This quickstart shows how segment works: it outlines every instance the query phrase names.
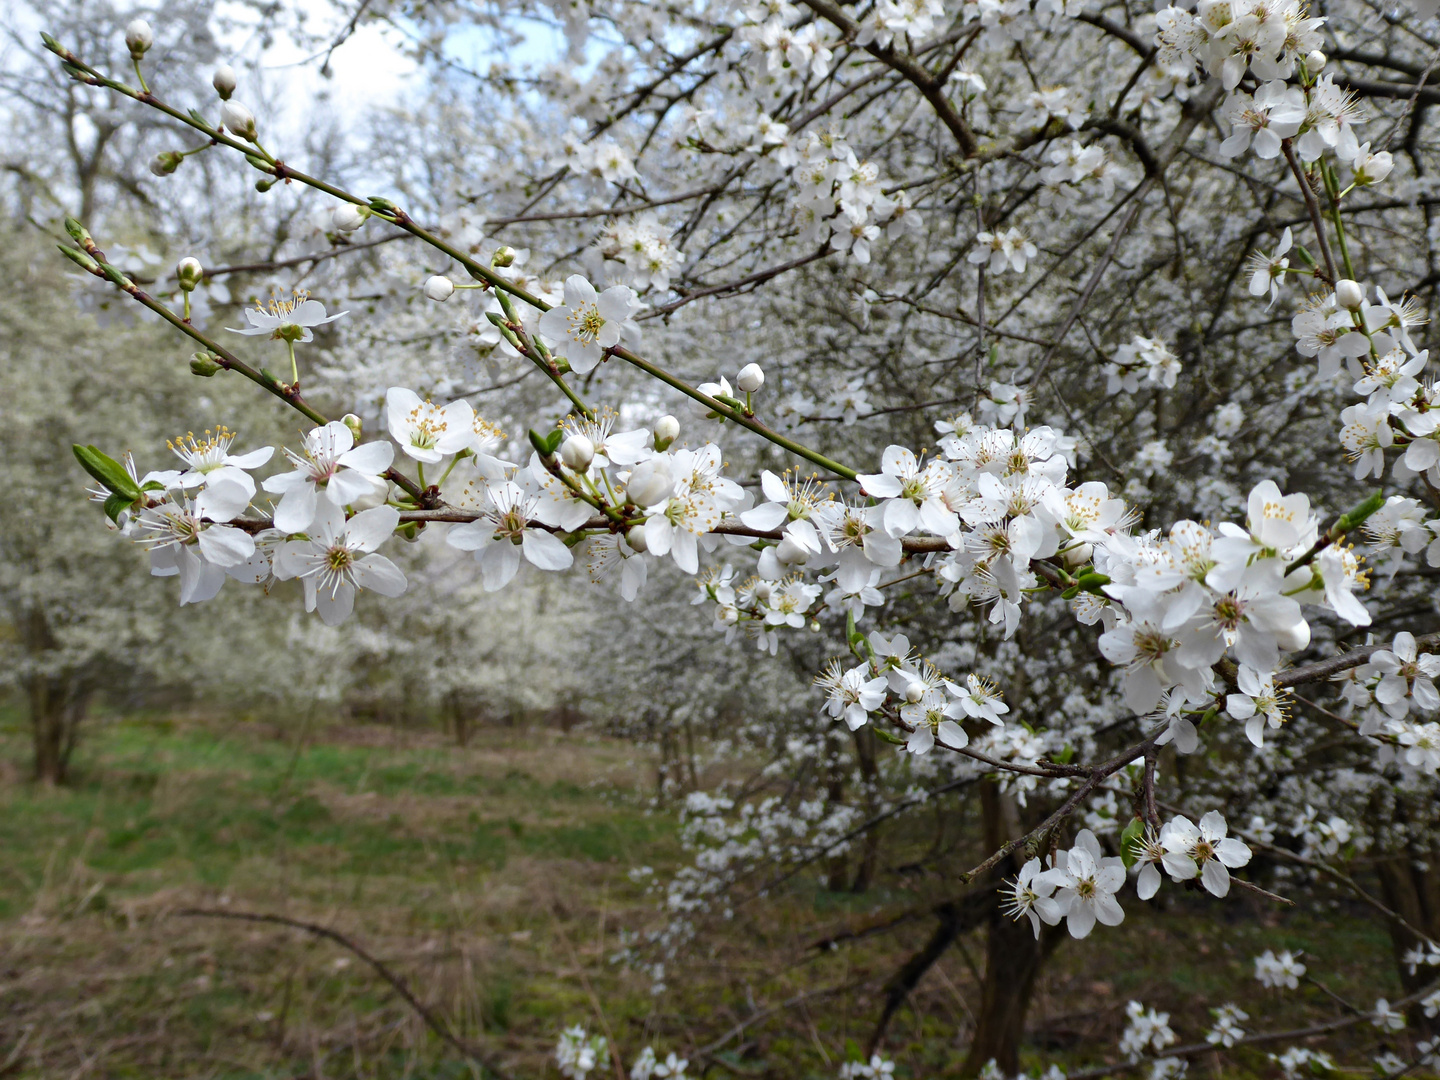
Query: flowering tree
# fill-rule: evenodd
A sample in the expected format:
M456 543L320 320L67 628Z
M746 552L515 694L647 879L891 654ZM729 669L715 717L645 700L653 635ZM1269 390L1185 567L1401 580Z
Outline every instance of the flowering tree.
M304 609L330 627L410 587L393 538L441 531L486 592L541 573L585 577L643 607L673 569L695 579L721 645L807 659L823 700L789 700L773 766L811 779L763 802L697 792L685 809L697 861L664 889L672 919L649 944L668 956L761 865L822 859L861 888L875 867L877 824L944 793L975 793L985 846L935 913L934 939L892 979L869 1049L929 964L966 928L989 926L984 998L965 1071L1014 1070L1030 987L1056 944L1122 923L1131 873L1139 900L1184 882L1223 902L1257 851L1358 893L1384 917L1410 979L1403 1001L1376 1003L1375 1028L1425 1019L1440 915L1427 906L1440 705L1428 568L1440 563L1440 440L1421 327L1435 283L1426 119L1434 51L1422 13L1351 4L1317 18L1294 2L1201 0L1197 7L981 0L843 5L807 0L673 10L640 3L554 5L572 50L570 67L452 72L444 28L494 15L459 3L420 11L443 91L377 154L407 198L373 197L288 161L226 67L212 80L219 102L171 97L144 20L126 29L131 71L110 69L55 36L44 40L72 80L171 119L189 155L227 155L275 200L302 189L324 196L335 242L370 229L383 273L370 311L335 311L303 295L277 297L228 327L191 313L206 268L182 261L168 298L145 288L73 217L64 255L191 340L195 375L247 380L305 419L296 438L258 450L215 435L130 471L101 445L76 445L117 533L148 548L153 574L177 578L180 603L221 603L238 590L297 579ZM1216 1039L1174 1050L1166 1018L1135 1005L1123 1050L1170 1076L1186 1056L1246 1040L1237 1006L1217 1018ZM373 345L439 326L441 344L417 362L375 361ZM345 314L351 357L312 367L305 345ZM561 1066L583 1076L607 1051L581 1030L562 1039ZM1360 848L1379 854L1384 898L1370 895L1342 865ZM482 418L468 399L494 392L502 410ZM168 151L154 171L183 176L184 158ZM504 442L501 418L529 435ZM878 1055L849 1075L884 1072Z

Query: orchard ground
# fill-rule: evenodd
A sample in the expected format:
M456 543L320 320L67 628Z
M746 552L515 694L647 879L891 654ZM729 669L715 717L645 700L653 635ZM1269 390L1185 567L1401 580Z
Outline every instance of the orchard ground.
M879 925L937 895L945 884L894 865L866 895L830 892L806 874L703 929L701 946L670 972L670 990L654 997L649 976L612 962L622 933L656 925L656 900L628 871L650 865L661 880L683 862L674 806L654 803L655 764L628 743L581 731L480 728L462 749L434 731L271 718L222 719L183 715L108 716L89 724L71 788L47 791L24 778L28 736L21 713L7 710L0 732L0 1075L26 1077L441 1077L483 1075L443 1045L364 961L334 943L285 927L179 914L184 908L277 914L338 929L392 966L464 1036L497 1051L517 1077L558 1076L550 1059L559 1030L576 1023L610 1034L628 1064L644 1044L690 1056L694 1076L833 1077L851 1040L867 1038L898 956L922 945L933 923L921 917L827 951L812 946L828 935ZM1025 1063L1069 1067L1113 1062L1129 999L1169 1012L1181 1042L1200 1041L1212 1023L1207 1008L1234 999L1252 1015L1247 1030L1272 1030L1337 1015L1321 988L1266 992L1253 980L1252 957L1266 948L1305 950L1335 996L1362 1007L1399 993L1388 938L1377 921L1347 906L1298 914L1242 893L1221 904L1168 887L1158 908L1127 898L1124 927L1082 942L1065 941L1044 974L1030 1017ZM891 1025L887 1047L901 1077L936 1076L959 1065L977 1001L983 929L941 958ZM1379 1048L1377 1031L1364 1023L1338 1044L1348 1061L1364 1061ZM1265 1054L1286 1045L1231 1053L1249 1075L1279 1075ZM696 1051L731 1036L702 1059Z

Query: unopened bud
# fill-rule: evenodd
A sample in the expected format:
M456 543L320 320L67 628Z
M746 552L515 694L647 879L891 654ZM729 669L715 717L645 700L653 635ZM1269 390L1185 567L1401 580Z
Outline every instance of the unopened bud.
M186 257L179 262L176 269L176 275L179 286L184 292L190 292L200 285L204 276L202 264L195 257Z
M739 390L748 393L752 393L759 390L764 382L764 373L758 364L752 363L744 366L740 371L737 377L737 386Z
M1062 559L1067 569L1076 569L1089 563L1093 555L1093 545L1089 543L1081 543L1065 550L1062 554Z
M125 42L133 60L140 60L153 45L154 41L152 29L147 21L143 19L136 19L128 24L125 34Z
M511 246L502 246L495 251L492 257L492 266L500 268L507 268L513 265L516 257L516 252Z
M634 467L627 483L627 496L636 506L647 507L656 505L669 498L673 490L673 482L667 458L655 457L642 462Z
M575 434L565 439L560 448L560 457L563 464L574 472L582 472L588 469L595 456L595 448L593 442L585 435Z
M1364 288L1355 281L1350 279L1341 279L1336 282L1335 287L1336 302L1338 306L1353 311L1358 310L1364 302Z
M643 553L648 549L643 524L630 528L625 535L625 539L630 548L638 553Z
M233 68L228 65L223 65L216 69L212 77L212 85L222 100L228 100L236 88L237 84L237 77Z
M925 691L925 685L918 679L910 679L906 684L904 694L906 701L913 704L918 702L923 698Z
M150 164L150 171L157 176L165 176L173 174L183 162L184 155L176 151L165 151L157 154Z
M655 451L664 452L678 436L680 429L678 420L672 415L666 414L657 421L653 430Z
M807 550L788 535L784 535L776 549L776 558L784 566L791 566L802 565L807 562L810 554Z
M732 605L728 605L718 608L716 615L716 619L721 625L732 626L737 624L739 620L739 610Z
M218 373L222 368L209 352L201 351L193 354L190 364L190 369L193 374L200 377L211 377Z
M333 211L331 218L334 228L341 232L346 233L354 232L363 226L370 213L368 208L363 208L351 203L344 203Z
M444 276L436 275L427 279L423 287L423 291L426 297L433 301L444 302L455 292L455 287L452 281Z
M1305 61L1307 72L1312 76L1320 73L1324 68L1328 59L1326 55L1323 51L1317 49L1311 51L1306 57Z
M353 413L348 413L343 416L341 421L349 430L357 443L360 441L362 433L362 421L360 417Z
M232 99L227 99L222 103L221 114L223 126L235 136L252 142L256 140L258 134L254 114L242 104Z

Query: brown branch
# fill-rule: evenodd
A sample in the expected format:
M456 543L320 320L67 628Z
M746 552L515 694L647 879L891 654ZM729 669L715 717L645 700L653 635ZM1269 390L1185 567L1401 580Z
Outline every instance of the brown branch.
M194 908L184 908L173 913L177 916L211 918L274 924L300 930L330 940L348 950L370 966L420 1017L435 1034L464 1056L481 1064L503 1080L511 1080L511 1075L498 1062L496 1055L458 1037L444 1019L418 999L405 980L351 938L331 928L275 914Z

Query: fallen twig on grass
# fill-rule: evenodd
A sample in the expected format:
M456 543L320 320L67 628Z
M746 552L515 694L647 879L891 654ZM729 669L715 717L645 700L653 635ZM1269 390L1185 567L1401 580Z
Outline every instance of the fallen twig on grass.
M501 1080L513 1080L512 1076L499 1064L496 1055L462 1039L454 1033L444 1019L419 1000L403 978L349 937L331 928L275 914L195 908L185 908L173 912L176 916L213 918L272 924L298 929L332 941L351 952L370 966L419 1016L436 1035L466 1057L479 1063Z

